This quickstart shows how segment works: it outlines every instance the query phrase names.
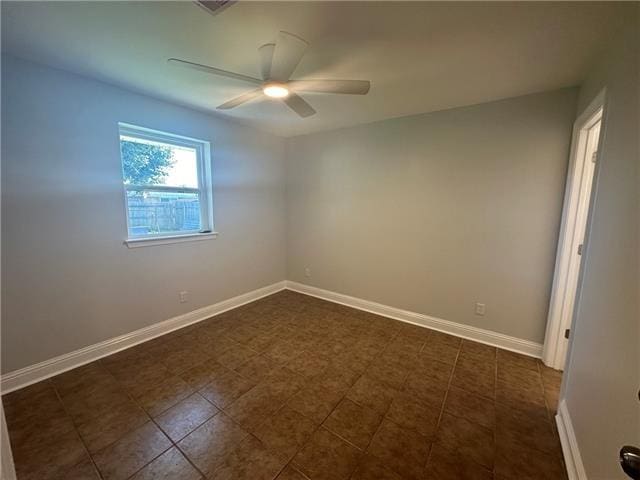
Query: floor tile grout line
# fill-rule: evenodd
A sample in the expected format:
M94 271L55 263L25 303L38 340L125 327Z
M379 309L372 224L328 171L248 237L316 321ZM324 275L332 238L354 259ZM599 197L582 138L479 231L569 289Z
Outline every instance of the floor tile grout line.
M429 464L433 451L433 445L437 442L437 438L440 427L441 422L444 415L447 400L450 388L452 384L455 371L462 347L462 341L461 339L459 346L453 365L445 393L440 412L438 419L436 423L433 440L431 443L429 453L427 456L426 462L423 466L423 473Z
M118 386L132 402L142 410L147 416L150 422L152 422L159 430L170 442L170 446L154 457L129 476L128 479L132 477L176 445L173 441L155 421L153 417L134 397L118 380L108 369L106 366L103 366L114 379L118 385ZM117 440L102 448L99 450L101 451L121 440L124 437L137 429L143 427L141 426L129 430Z
M379 430L386 416L391 405L387 406L386 412L380 417L382 418L375 433L370 437L368 445L364 450L359 448L330 429L324 423L331 415L348 394L349 389L363 377L372 364L372 360L369 360L366 365L363 371L354 381L350 382L350 386L335 404L330 412L320 423L316 428L314 432L321 428L323 428L360 451L366 453L371 442ZM171 445L165 450L132 474L135 475L159 457L175 446L187 460L191 465L192 463L185 453L178 447L177 443L182 440L174 441L164 433L164 431L153 417L143 408L139 405L137 400L128 391L114 376L111 371L100 362L99 364L110 376L114 378L119 390L123 390L127 397L144 412L148 419L168 438ZM446 408L446 404L452 385L456 367L463 352L464 340L461 340L458 347L445 392L436 427L436 433L439 428ZM80 434L76 423L67 411L63 401L57 388L51 383L58 400L63 406L66 416L71 418L74 429L80 439L87 454L88 454L94 468L102 479L102 472L98 469L91 453L89 453L88 448L84 440ZM548 401L546 397L546 385L542 377L541 364L536 361L536 372L539 378L539 384L542 388L542 392L544 396L544 402L547 420L548 420L551 415ZM397 338L403 335L401 328L393 329L393 333L386 342L384 347L380 352L379 356L384 352L388 352L390 347ZM200 362L198 362L177 373L169 372L171 376L172 374L186 382L183 377L184 373L190 369L205 363L210 360L217 361L212 356ZM232 338L225 333L224 336L236 345L251 351L256 354L250 358L253 358L264 354L264 352L259 352ZM412 368L402 366L405 373L400 389L397 391L403 391ZM494 384L498 381L498 362L496 357L494 368ZM182 437L183 438L202 426L205 423L215 416L218 412L212 416L208 418L191 431ZM219 364L226 369L246 379L247 378L232 368L224 364ZM200 392L204 387L197 389L191 385L192 390L186 398ZM356 328L355 335L361 335L364 331L369 332L376 329L369 329L363 330ZM181 399L176 404L172 405L156 415L158 416L169 410L185 399ZM497 392L494 385L493 396L494 406L497 404ZM286 405L290 398L298 392L295 392L279 407L277 411L281 410ZM422 342L419 352L424 350L429 341ZM101 448L101 450L110 446L120 440L122 437L109 444ZM295 454L291 460L285 464L278 474L287 466L291 464ZM302 310L293 316L298 317L303 316ZM206 401L218 408L216 404L205 398ZM494 445L496 442L496 430L494 427ZM432 450L430 448L427 463L432 454ZM286 368L287 363L278 365L282 368ZM337 312L336 315L344 316L344 312ZM427 332L432 332L432 329L424 328ZM192 330L183 332L185 335L190 333ZM397 424L392 419L387 419L392 423ZM435 435L431 444L435 444ZM235 419L227 414L236 424ZM298 450L298 451L306 445L304 443ZM249 435L256 438L250 431ZM135 430L131 429L125 435ZM305 352L295 356L297 358ZM327 339L327 334L322 336ZM193 465L200 474L201 472ZM325 314L325 318L330 314ZM223 409L219 410L226 413ZM209 381L205 386L211 383ZM359 405L358 401L354 403ZM312 308L316 308L315 304ZM494 464L494 472L495 470L495 462Z
M545 422L550 430L552 435L555 437L555 433L553 431L553 427L551 421L549 417L548 405L545 397L544 399L545 403ZM496 379L496 407L499 405L512 409L514 408L505 402L498 401L497 396L497 377ZM539 449L536 445L529 445L528 448L535 451L547 455L551 453L544 450ZM542 382L541 377L542 377L539 363L536 362L536 368L539 378L542 383L543 392L544 390L544 382ZM560 457L561 462L564 462L563 456L561 451L559 452L551 452ZM499 367L500 362L496 362L496 378L497 376L497 371ZM525 367L516 367L521 368L527 370L534 371ZM497 424L496 426L496 436L497 434ZM497 416L496 419L497 422Z
M151 415L138 401L119 381L105 365L100 366L111 376L118 386L118 387L134 404L144 412L148 419L143 425L151 421L170 442L170 446L154 457L129 476L128 479L132 477L145 468L158 458L174 447L178 449L187 460L190 463L194 466L199 473L201 473L182 451L178 448L177 443L172 440L164 431ZM113 445L129 434L142 426L142 425L129 430L116 440L101 448L99 452ZM91 460L95 463L92 453L90 454ZM103 479L102 472L98 470ZM165 409L161 414L169 409Z
M64 411L67 417L71 420L75 433L80 440L87 455L92 464L94 469L98 474L100 478L104 480L102 473L95 462L93 457L89 451L88 447L84 439L80 433L76 422L70 414L66 406L63 401L58 389L52 381L50 384L53 389L57 399ZM80 462L72 467L74 467L80 464Z
M387 417L388 412L395 398L390 401L387 407L385 413L383 413L381 417L382 419L377 427L375 432L371 437L367 446L364 451L365 455L369 448L371 443L382 427L385 420L389 421L394 424L400 428L404 428L391 419ZM395 339L401 334L398 330L392 337L385 347L382 350L380 354L380 359L388 349ZM399 392L403 391L403 388L406 383L407 379L410 374L408 371L403 381L402 387L398 389L393 388ZM427 338L421 347L418 353L419 354L423 351L426 345L429 341L428 336ZM424 464L422 468L425 468L429 458L431 451L431 446L430 451ZM421 436L426 439L425 437L418 432L417 433ZM365 375L366 371L361 376L361 377ZM432 330L426 329L430 332ZM383 381L378 383L384 383ZM443 407L444 405L444 399L443 401ZM386 386L390 387L389 385Z
M369 360L365 369L359 376L350 386L341 398L336 404L331 411L321 422L310 436L307 442L299 448L296 454L306 446L311 438L319 429L323 427L332 434L343 440L357 449L362 452L363 458L366 453L375 435L384 421L386 413L381 416L381 420L374 433L369 440L366 448L362 450L357 447L350 442L334 432L324 425L324 423L331 415L342 401L346 398L349 391L361 378L365 376L367 370L373 361L374 360ZM380 353L381 357L396 336L398 335L396 333L387 343ZM358 464L350 476L351 477L357 469L359 465ZM357 402L350 400L360 406L365 407ZM290 461L292 464L295 454Z
M155 420L155 418L146 411L142 406L137 403L135 399L130 396L131 400L135 402L146 413L150 420L169 441L171 445L166 449L142 466L128 478L132 477L152 463L158 458L163 455L172 448L176 448L191 465L205 478L205 476L179 447L178 442L174 442L172 438L167 435L159 424ZM191 431L190 434L220 412L218 412L211 417L203 422ZM172 408L183 400L181 400L170 408ZM159 416L168 410L168 409L160 413ZM189 396L185 397L189 399Z
M549 422L549 426L552 435L555 440L558 440L557 435L553 427L553 417L550 410L549 405L546 394L546 386L544 381L542 377L542 370L541 361L536 362L536 363L540 380L542 387L543 394L547 416ZM566 468L564 459L564 455L560 452L556 452L556 456L560 457L561 464Z

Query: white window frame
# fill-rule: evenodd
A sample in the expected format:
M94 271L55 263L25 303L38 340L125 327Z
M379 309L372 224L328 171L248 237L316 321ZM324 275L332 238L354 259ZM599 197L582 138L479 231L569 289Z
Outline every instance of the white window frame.
M149 185L125 185L124 180L124 175L122 180L126 220L126 226L127 236L124 243L130 248L137 247L215 238L218 233L214 231L213 214L213 200L211 166L210 142L198 139L160 131L125 123L119 123L118 145L123 135L139 139L192 148L196 151L197 163L198 188ZM200 230L167 232L131 236L129 232L129 211L127 197L127 192L133 190L143 191L148 190L173 192L182 193L198 193L200 208ZM122 156L120 160L122 168Z

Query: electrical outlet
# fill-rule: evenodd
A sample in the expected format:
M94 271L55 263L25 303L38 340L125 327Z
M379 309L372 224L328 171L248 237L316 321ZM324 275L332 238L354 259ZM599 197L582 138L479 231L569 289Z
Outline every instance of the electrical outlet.
M306 278L310 278L311 276L311 269L309 267L305 267L304 272L304 274Z
M180 303L184 303L188 302L188 292L186 291L183 291L179 292L179 299Z
M485 304L481 303L476 303L475 306L475 314L480 316L484 316L485 314L485 308L486 308Z

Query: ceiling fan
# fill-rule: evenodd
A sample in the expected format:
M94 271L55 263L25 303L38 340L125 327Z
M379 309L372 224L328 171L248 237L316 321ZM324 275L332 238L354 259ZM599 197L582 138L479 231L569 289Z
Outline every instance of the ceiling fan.
M280 99L290 108L301 117L308 117L316 113L312 106L299 96L297 92L362 95L367 94L370 88L370 82L365 80L291 80L290 78L303 56L308 46L306 41L290 33L280 31L276 43L269 43L261 46L259 50L261 61L261 79L220 69L213 67L171 57L167 62L174 64L225 77L245 81L259 87L240 96L221 104L217 108L222 110L231 109L250 101L265 96L275 99Z

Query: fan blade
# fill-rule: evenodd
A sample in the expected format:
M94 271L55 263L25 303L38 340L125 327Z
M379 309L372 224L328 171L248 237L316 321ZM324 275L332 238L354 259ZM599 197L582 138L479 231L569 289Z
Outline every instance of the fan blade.
M300 116L304 118L315 114L317 112L306 101L299 96L294 93L290 93L288 97L284 98L283 100L289 108L290 108Z
M255 84L260 84L263 82L256 78L208 66L184 60L173 58L168 59L168 63L188 67L204 72L235 79L244 81Z
M250 101L256 98L261 96L263 93L262 89L260 88L247 93L233 99L222 104L217 107L217 109L225 110L234 108L240 105Z
M292 34L283 31L279 32L273 55L269 80L274 80L284 82L288 80L301 60L308 46L306 41Z
M266 44L262 46L258 49L261 59L261 69L262 77L265 81L269 79L271 74L272 62L275 48L275 44L271 43L272 44Z
M322 93L341 94L364 95L368 93L370 88L370 82L363 80L297 80L288 82L288 86L293 90L303 92L313 92Z

